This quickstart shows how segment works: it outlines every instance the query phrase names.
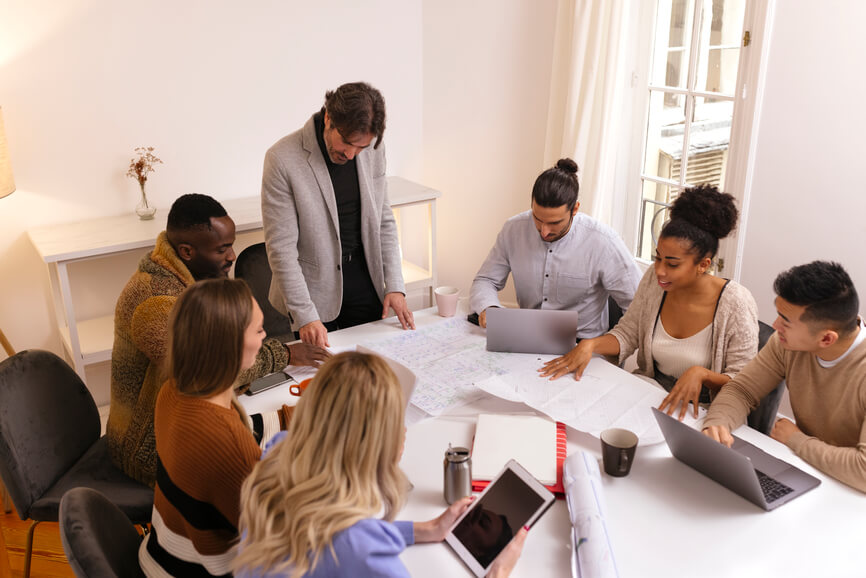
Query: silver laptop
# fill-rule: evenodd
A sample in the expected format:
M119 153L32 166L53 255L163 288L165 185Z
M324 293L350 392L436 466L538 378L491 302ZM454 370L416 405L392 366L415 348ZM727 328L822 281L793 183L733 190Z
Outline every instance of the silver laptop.
M563 355L575 347L578 318L578 312L572 311L524 309L515 309L491 307L486 310L487 335L487 351L544 354Z
M653 407L654 414L672 454L679 460L749 501L769 511L791 500L816 487L821 483L819 479L735 436L731 449Z

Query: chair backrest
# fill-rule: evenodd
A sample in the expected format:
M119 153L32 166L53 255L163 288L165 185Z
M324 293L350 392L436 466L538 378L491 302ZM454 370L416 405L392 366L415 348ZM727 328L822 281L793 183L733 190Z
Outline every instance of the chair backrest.
M269 301L269 296L272 274L268 260L265 243L258 243L248 247L239 254L235 266L235 277L242 279L250 286L252 292L264 315L264 329L268 337L283 338L288 341L294 340L294 338L289 319L274 308Z
M612 296L608 296L608 300L609 330L613 329L622 317L624 313L622 309Z
M758 350L761 350L775 331L773 327L761 321L758 322L759 330L759 337Z
M70 565L78 578L103 577L130 577L143 576L138 560L138 554L141 538L135 528L124 513L99 492L90 488L81 487L66 491L60 503L59 522L62 545Z
M761 400L756 408L751 411L747 418L747 422L749 426L767 435L769 435L776 420L777 414L784 392L786 383L784 379L777 386L777 387ZM759 321L759 339L758 350L762 349L775 331L771 326L763 322Z
M101 430L99 414L90 392L80 378L68 364L53 353L37 350L25 350L0 363L0 475L20 517L24 519L29 518L31 505L97 441Z

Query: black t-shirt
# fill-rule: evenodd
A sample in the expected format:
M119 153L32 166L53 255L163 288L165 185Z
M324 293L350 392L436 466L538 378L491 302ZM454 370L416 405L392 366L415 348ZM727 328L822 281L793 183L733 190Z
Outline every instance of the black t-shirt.
M352 254L362 247L361 233L361 213L360 192L356 160L351 160L342 165L333 163L329 157L323 136L324 126L324 112L320 111L314 117L317 140L325 160L334 190L337 208L340 233L342 255Z

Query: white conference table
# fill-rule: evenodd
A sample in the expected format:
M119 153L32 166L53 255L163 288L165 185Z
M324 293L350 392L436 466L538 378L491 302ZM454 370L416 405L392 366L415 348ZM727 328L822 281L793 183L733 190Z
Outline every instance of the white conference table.
M819 472L795 456L787 447L745 426L738 429L735 434L818 477L823 483L816 489L768 514L673 458L664 443L639 447L630 476L615 479L602 473L607 522L620 577L680 577L865 576L866 569L858 556L864 535L861 516L866 512L866 498L860 493ZM424 520L438 516L447 505L442 495L444 453L449 443L470 447L477 413L509 413L533 411L527 406L488 396L438 417L409 426L401 465L414 485L407 504L397 519ZM522 556L512 576L538 578L571 576L571 526L565 500L559 500L531 530ZM472 575L446 544L415 544L401 556L413 577L468 576ZM385 320L332 333L329 337L332 347L345 348L393 336L401 328L394 317ZM295 403L285 385L254 396L241 396L241 401L249 413L273 409L284 403ZM601 459L598 439L568 427L568 451L585 450ZM416 325L420 327L441 321L434 308L415 312Z

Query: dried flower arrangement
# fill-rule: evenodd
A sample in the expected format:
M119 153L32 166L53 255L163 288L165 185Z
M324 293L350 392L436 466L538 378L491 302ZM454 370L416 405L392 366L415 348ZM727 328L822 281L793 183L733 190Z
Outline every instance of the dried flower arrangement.
M127 176L136 179L142 189L148 178L148 173L154 172L153 165L158 163L162 165L162 161L153 154L154 147L137 147L135 150L139 157L131 159Z

